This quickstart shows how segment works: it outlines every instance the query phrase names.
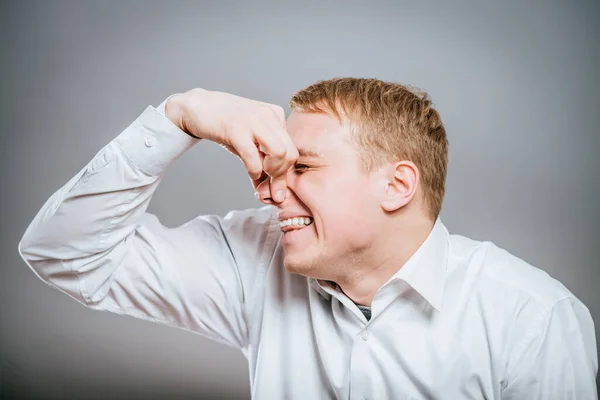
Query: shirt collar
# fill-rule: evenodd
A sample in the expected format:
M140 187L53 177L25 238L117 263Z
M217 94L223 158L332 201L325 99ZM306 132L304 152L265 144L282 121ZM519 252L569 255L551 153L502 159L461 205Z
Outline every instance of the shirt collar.
M439 311L442 305L447 265L449 234L446 228L438 217L433 228L423 243L417 250L398 271L390 279L386 284L398 280L406 282L410 287L416 291L435 309ZM325 296L335 295L336 288L334 283L310 278L311 286L321 294Z
M401 280L405 282L422 296L432 307L438 311L441 309L446 275L449 241L449 234L446 228L438 217L433 228L427 238L417 250L389 281Z

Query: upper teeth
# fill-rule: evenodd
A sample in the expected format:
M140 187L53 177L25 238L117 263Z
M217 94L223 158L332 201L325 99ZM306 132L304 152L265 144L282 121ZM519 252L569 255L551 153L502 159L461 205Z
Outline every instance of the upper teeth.
M308 217L293 217L295 218L291 218L284 220L280 221L280 226L283 227L291 225L309 225L312 221L312 219Z

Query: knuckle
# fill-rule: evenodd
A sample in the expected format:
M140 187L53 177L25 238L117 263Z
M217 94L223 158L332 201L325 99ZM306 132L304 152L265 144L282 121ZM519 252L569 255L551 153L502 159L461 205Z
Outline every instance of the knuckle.
M267 104L261 104L260 109L260 110L264 117L265 115L270 116L272 115L273 111L271 106Z
M274 147L273 152L272 151L274 157L282 159L287 156L287 151L284 147L276 146L278 147Z
M258 177L261 174L262 170L262 169L257 166L252 165L248 165L247 168L248 173L254 178Z
M281 181L281 180L285 181L285 174L287 170L287 169L282 163L275 165L272 168L271 175L275 181Z
M242 146L237 148L238 152L243 159L250 161L254 156L254 150L249 146Z
M257 113L251 112L248 110L249 112L245 115L244 120L245 118L245 124L248 126L256 126L261 120L261 115L257 115Z
M234 146L242 158L246 159L250 159L254 157L257 151L256 146L250 143L243 142L237 141L237 143L234 139Z
M249 175L254 179L259 179L262 174L262 169L260 165L253 163L246 163L246 168Z
M271 110L279 119L283 119L285 116L285 112L283 108L281 106L277 105L273 105L271 106Z
M268 167L270 168L265 168L266 173L273 179L280 175L279 172L279 168L276 167L272 165Z
M298 152L296 151L288 151L285 156L285 160L289 163L294 163L298 158Z

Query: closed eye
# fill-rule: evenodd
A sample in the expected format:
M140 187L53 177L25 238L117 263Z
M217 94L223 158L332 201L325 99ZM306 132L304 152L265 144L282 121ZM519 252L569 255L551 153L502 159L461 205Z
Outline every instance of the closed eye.
M306 171L311 168L307 165L303 164L295 164L294 169L296 172L301 173Z

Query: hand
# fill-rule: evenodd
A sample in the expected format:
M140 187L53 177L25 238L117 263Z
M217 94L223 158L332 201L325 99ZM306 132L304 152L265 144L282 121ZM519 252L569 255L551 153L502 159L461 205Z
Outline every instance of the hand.
M285 114L282 108L276 105L253 100L226 93L199 89L193 89L187 92L171 96L165 106L166 116L182 130L200 139L207 139L224 147L242 160L252 181L255 191L265 180L270 178L270 193L259 200L268 203L270 199L276 202L284 201L287 188L286 177L287 172L294 164L298 157L298 152L286 131Z

